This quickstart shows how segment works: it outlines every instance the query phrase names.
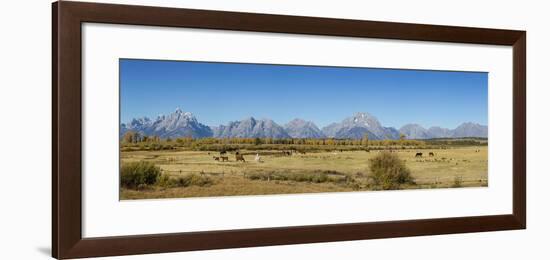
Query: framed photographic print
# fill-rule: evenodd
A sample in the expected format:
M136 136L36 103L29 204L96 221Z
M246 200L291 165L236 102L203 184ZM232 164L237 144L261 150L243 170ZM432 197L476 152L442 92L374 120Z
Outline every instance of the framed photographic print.
M53 219L53 256L60 259L87 257L397 237L520 229L525 229L525 134L526 32L520 31L198 10L61 1L53 4Z

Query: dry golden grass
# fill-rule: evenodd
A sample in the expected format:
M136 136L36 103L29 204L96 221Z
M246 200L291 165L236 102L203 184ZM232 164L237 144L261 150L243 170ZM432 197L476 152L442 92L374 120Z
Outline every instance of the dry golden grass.
M362 151L324 152L301 154L295 154L291 156L283 156L275 151L267 151L259 152L264 163L254 162L255 151L241 151L245 156L246 162L236 162L234 154L228 154L230 162L222 162L216 161L211 157L220 155L216 152L188 151L138 151L134 152L122 152L121 157L122 162L139 161L143 160L153 162L163 170L163 174L175 177L190 174L204 174L214 179L214 184L201 187L195 186L172 188L153 187L143 190L121 189L121 199L169 198L217 196L275 194L326 192L332 192L366 190L372 189L367 185L369 172L368 165L368 159L378 154L379 151L366 152ZM408 185L400 187L404 189L463 187L480 187L488 185L487 174L487 146L474 146L429 150L400 150L394 151L406 164L416 181L416 185ZM342 182L330 182L316 183L291 181L263 180L251 180L245 176L252 174L268 174L273 173L302 174L317 173L322 171L333 171L352 178L354 183ZM423 158L415 158L416 152L423 152ZM428 156L429 151L436 154L432 157Z

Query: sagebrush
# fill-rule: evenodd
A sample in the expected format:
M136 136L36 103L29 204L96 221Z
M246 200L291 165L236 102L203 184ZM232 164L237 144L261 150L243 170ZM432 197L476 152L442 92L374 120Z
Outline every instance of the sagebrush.
M414 184L414 179L409 168L405 164L405 162L396 155L389 152L383 152L378 155L370 159L369 160L370 178L374 187L373 188L386 190L399 189L404 184Z
M200 186L200 187L212 185L214 183L212 178L204 175L194 174L188 175L175 177L171 177L166 175L161 176L159 180L158 185L163 187L170 188L181 187L196 186Z
M161 169L151 162L143 161L133 162L123 163L120 170L120 182L122 187L134 189L144 187L148 185L154 185L157 181L161 175Z

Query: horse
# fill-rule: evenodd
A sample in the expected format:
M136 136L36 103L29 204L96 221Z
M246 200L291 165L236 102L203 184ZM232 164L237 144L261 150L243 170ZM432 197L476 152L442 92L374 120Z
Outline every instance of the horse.
M235 156L236 158L237 163L239 161L245 162L245 160L243 155L239 154L239 152L236 152Z
M436 155L432 152L429 152L429 156L432 157Z
M258 153L257 153L255 157L255 161L260 163L264 161L261 160L261 158Z
M213 156L213 158L215 161L219 161L220 159L220 157Z
M221 162L228 161L228 156L220 156L220 159L223 161Z
M422 157L423 154L421 152L417 152L415 156L416 157Z

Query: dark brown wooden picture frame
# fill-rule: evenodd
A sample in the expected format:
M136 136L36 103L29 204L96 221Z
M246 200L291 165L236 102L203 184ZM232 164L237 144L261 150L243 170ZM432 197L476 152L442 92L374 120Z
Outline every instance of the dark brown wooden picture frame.
M306 17L152 7L60 1L52 4L52 14L52 161L52 255L60 259L85 257L168 252L305 243L413 236L520 229L526 229L526 31L458 27ZM338 224L180 233L90 238L82 238L81 162L82 148L81 130L82 126L81 75L81 25L85 22L211 29L355 37L513 46L513 213L508 215L481 216Z

